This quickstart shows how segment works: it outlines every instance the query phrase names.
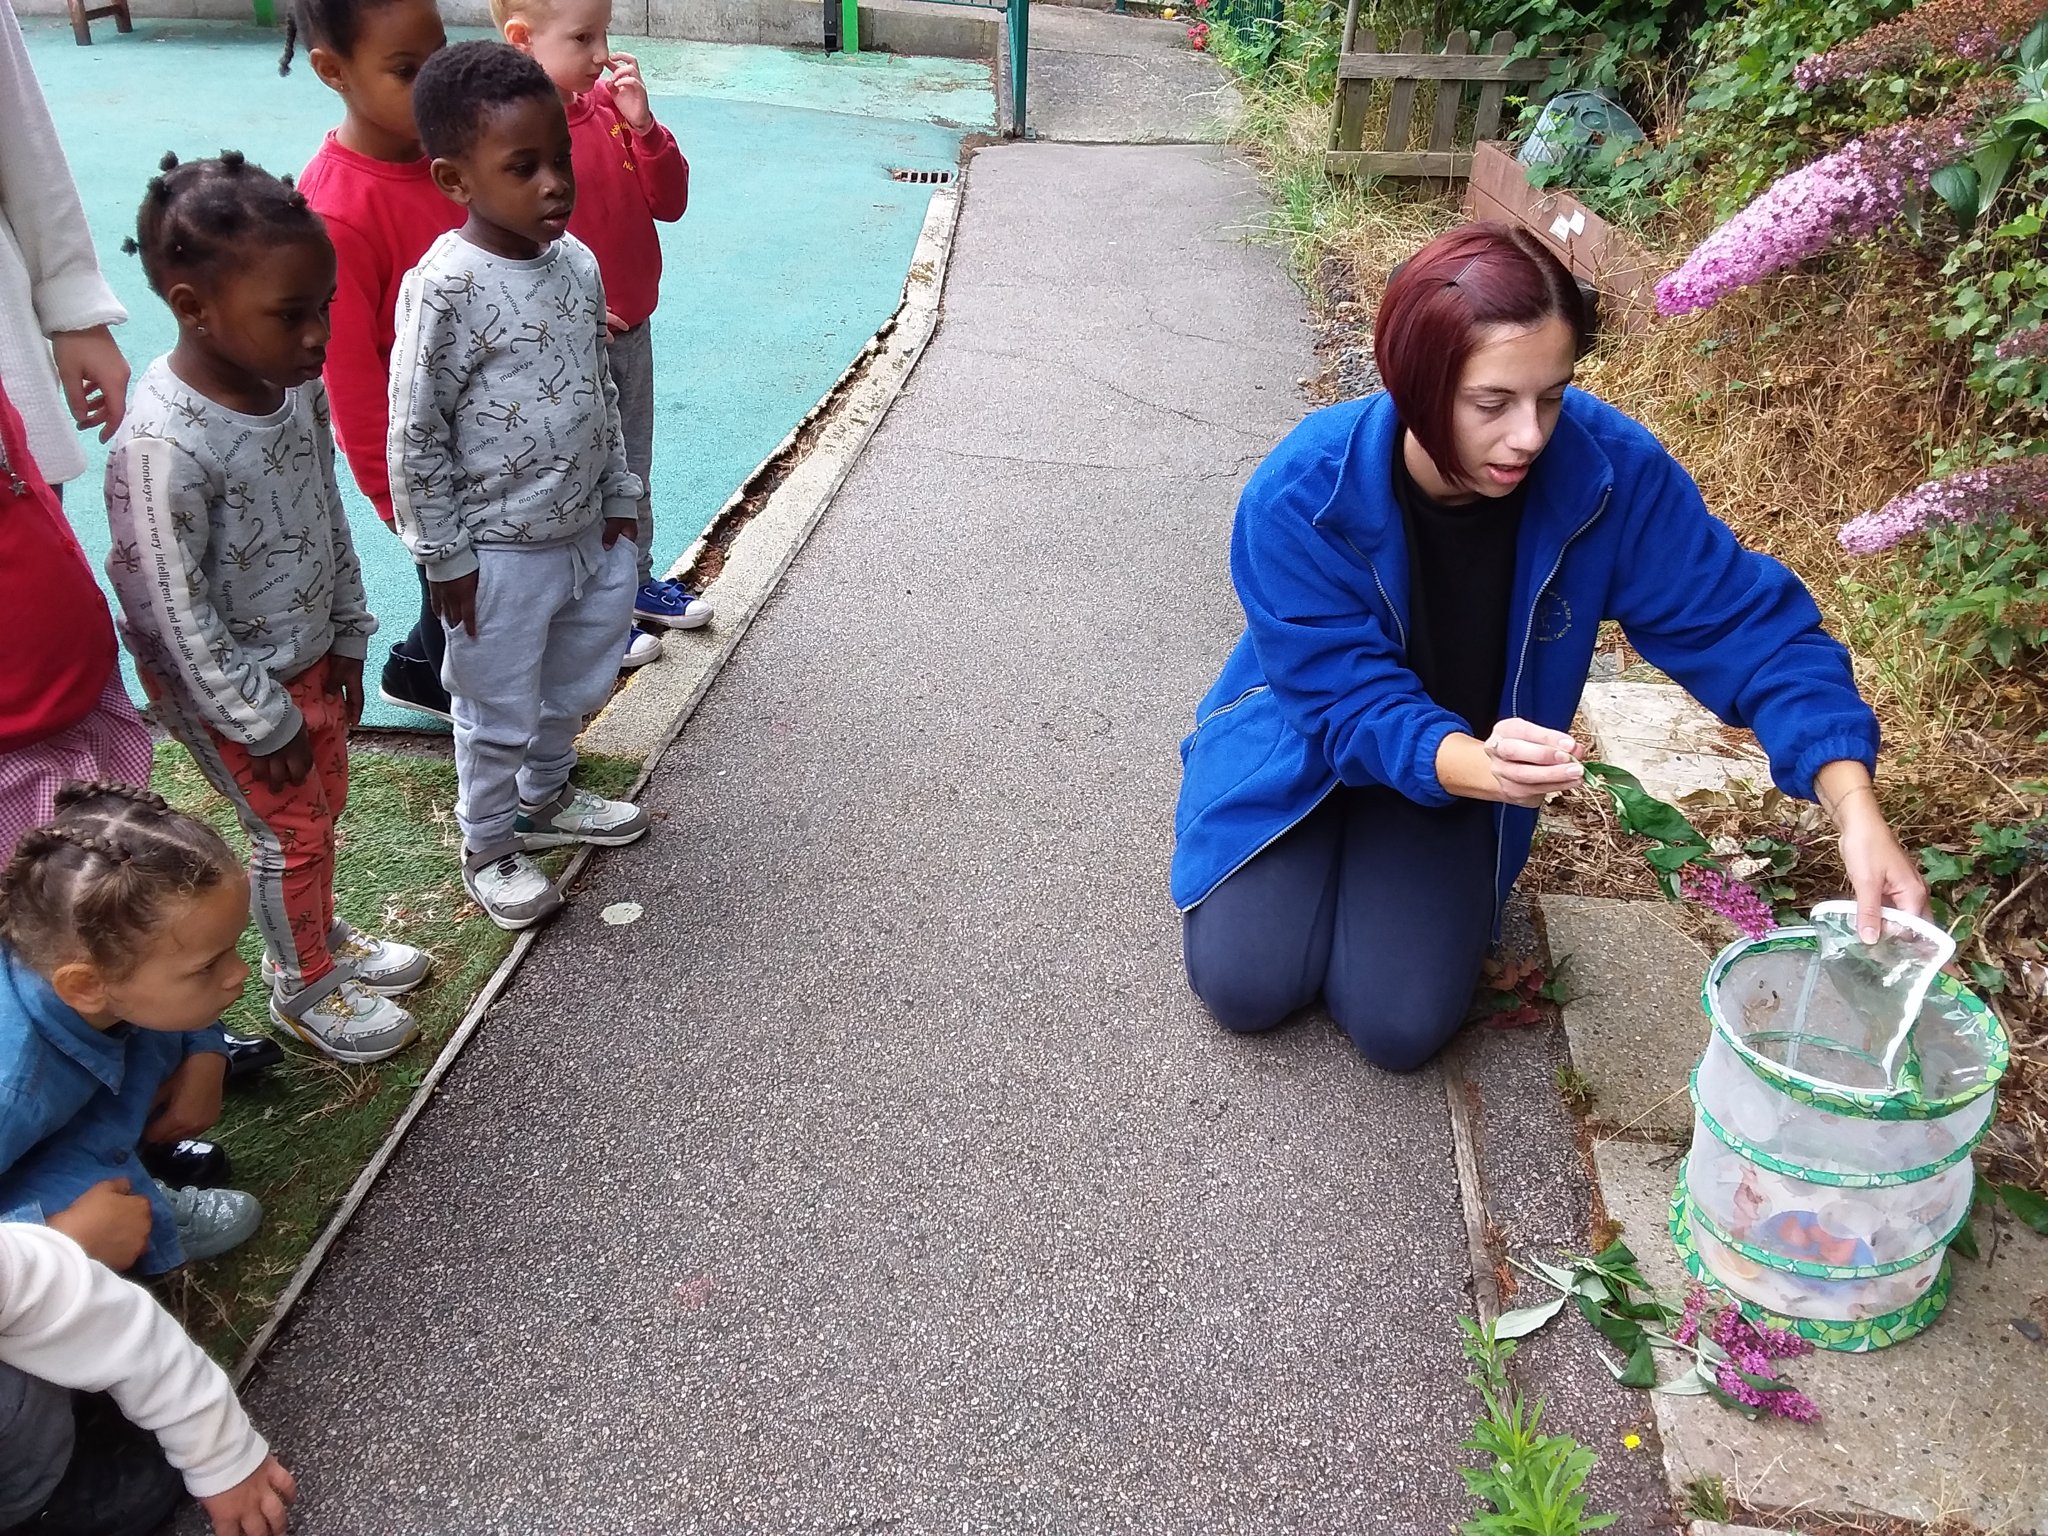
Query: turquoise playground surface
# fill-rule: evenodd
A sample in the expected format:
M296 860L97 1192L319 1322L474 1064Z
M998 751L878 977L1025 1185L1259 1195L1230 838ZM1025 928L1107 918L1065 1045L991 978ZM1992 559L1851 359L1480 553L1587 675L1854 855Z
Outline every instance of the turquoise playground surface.
M890 179L890 168L953 168L963 135L992 130L993 93L987 64L867 53L853 58L762 48L619 37L614 45L639 57L657 117L674 132L691 164L691 206L681 222L663 226L663 298L654 320L658 414L653 477L658 569L665 569L850 363L897 306L931 190ZM237 147L273 172L298 171L339 118L338 101L299 59L288 78L277 75L280 33L233 23L138 20L126 37L102 26L90 48L77 47L63 19L23 18L23 30L87 210L101 264L132 318L115 332L136 373L176 341L169 311L147 290L138 261L120 252L146 185L165 149L190 159ZM381 635L372 642L371 684L390 642L410 629L419 604L410 559L357 492L344 465L339 470ZM88 474L67 488L65 507L96 564L109 543L100 494L105 449L87 438ZM371 699L366 725L416 727L435 723Z

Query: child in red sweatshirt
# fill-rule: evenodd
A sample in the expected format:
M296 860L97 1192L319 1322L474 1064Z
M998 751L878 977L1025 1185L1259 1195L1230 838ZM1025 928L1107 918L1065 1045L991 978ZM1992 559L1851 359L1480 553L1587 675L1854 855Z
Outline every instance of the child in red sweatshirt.
M389 528L393 519L386 455L389 359L393 347L397 288L438 236L460 225L464 211L437 189L416 133L411 106L411 82L426 59L446 44L445 31L434 0L294 0L281 72L289 68L294 45L303 41L314 74L345 101L344 123L329 133L299 178L298 188L324 220L337 255L336 293L331 308L331 336L323 372L336 437L359 487ZM410 632L393 644L380 680L379 697L397 706L451 720L449 698L439 678L446 640L421 578L421 612Z
M577 195L568 230L597 256L608 312L610 368L618 393L628 468L643 484L637 526L639 580L634 611L639 622L667 628L694 629L710 622L712 606L680 583L655 576L652 559L653 529L650 474L653 442L654 384L649 321L657 303L662 257L655 221L672 222L682 217L688 201L689 167L672 134L655 120L636 60L609 47L610 0L491 0L491 11L507 42L536 59L562 96L570 128Z

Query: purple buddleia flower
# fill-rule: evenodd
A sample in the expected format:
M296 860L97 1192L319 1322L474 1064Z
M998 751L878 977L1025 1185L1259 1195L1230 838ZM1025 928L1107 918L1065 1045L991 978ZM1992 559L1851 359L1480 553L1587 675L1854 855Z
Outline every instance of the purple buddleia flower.
M1795 66L1794 81L1803 90L1811 91L1827 85L1904 72L1930 58L1945 55L1981 64L1994 61L2028 32L2042 14L2037 0L1922 0L1903 15L1879 24L1821 54L1810 56Z
M1704 1286L1694 1283L1688 1291L1680 1320L1672 1336L1677 1343L1688 1345L1693 1343L1700 1333L1702 1317L1711 1299L1710 1294Z
M1778 179L1742 210L1706 237L1678 269L1656 283L1657 307L1664 316L1676 316L1708 308L1728 294L1803 263L1838 241L1865 238L1899 218L1911 191L1924 186L1935 171L1962 158L1970 144L1961 118L1908 120L1873 132Z
M1738 1307L1728 1306L1713 1320L1710 1337L1730 1351L1743 1350L1754 1351L1767 1363L1770 1359L1794 1358L1811 1353L1813 1346L1811 1342L1790 1331L1772 1328L1755 1322L1743 1315ZM1746 1364L1745 1369L1761 1370Z
M1800 1422L1817 1422L1820 1410L1807 1396L1793 1389L1765 1390L1755 1386L1742 1375L1774 1380L1773 1360L1800 1356L1812 1352L1812 1343L1795 1334L1753 1323L1732 1305L1725 1308L1712 1320L1710 1336L1730 1357L1715 1368L1716 1382L1724 1392L1741 1404Z
M2037 324L2011 333L1996 343L1995 354L1998 359L2008 361L2026 357L2048 357L2048 324Z
M1853 554L1875 554L1940 523L1967 524L2040 513L2048 504L2048 453L1963 471L1920 485L1896 497L1876 511L1859 516L1843 526L1837 537L1843 548Z
M1776 925L1771 907L1754 888L1718 869L1697 864L1687 864L1678 872L1678 890L1681 897L1722 916L1748 937L1761 938Z

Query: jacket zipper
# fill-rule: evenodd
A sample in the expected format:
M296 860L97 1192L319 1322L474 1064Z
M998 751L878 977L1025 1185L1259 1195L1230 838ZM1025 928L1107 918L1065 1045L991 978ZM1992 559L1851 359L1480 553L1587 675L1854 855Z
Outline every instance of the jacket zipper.
M1591 516L1568 536L1562 545L1552 567L1533 595L1525 627L1524 639L1519 651L1516 670L1510 692L1509 717L1517 717L1519 710L1519 690L1533 633L1534 620L1542 598L1551 582L1556 578L1571 544L1603 515L1611 498L1611 484L1603 493L1601 501ZM1500 879L1504 838L1505 803L1495 811L1496 839L1495 900L1494 927L1498 933L1504 905L1500 892Z
M1397 609L1392 603L1373 561L1363 553L1346 532L1343 539L1367 566L1380 596L1394 622L1398 641L1404 654L1407 648L1405 626Z
M1341 784L1340 780L1321 796L1300 816L1275 833L1217 879L1198 900L1178 910L1183 914L1191 911L1238 872L1308 819Z
M1212 721L1233 711L1254 696L1267 691L1270 685L1266 684L1259 684L1245 690L1227 704L1220 706L1198 720L1193 729L1193 734L1198 735Z

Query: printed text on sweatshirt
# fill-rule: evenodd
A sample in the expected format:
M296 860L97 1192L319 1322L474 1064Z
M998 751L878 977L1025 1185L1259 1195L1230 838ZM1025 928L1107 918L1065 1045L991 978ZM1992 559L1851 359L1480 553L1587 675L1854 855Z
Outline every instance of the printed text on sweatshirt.
M140 664L184 693L210 728L260 755L283 748L303 723L283 684L329 653L362 659L376 624L367 607L360 568L336 484L325 390L317 381L289 391L279 410L260 418L236 413L188 388L160 357L142 375L109 456L105 489L113 543L106 568L122 607L122 631Z
M607 364L603 290L595 259L584 244L566 235L529 260L494 256L452 232L439 239L401 285L392 366L389 456L396 527L431 580L450 581L477 569L476 544L556 544L574 539L603 517L634 519L641 483L626 467L616 392Z

